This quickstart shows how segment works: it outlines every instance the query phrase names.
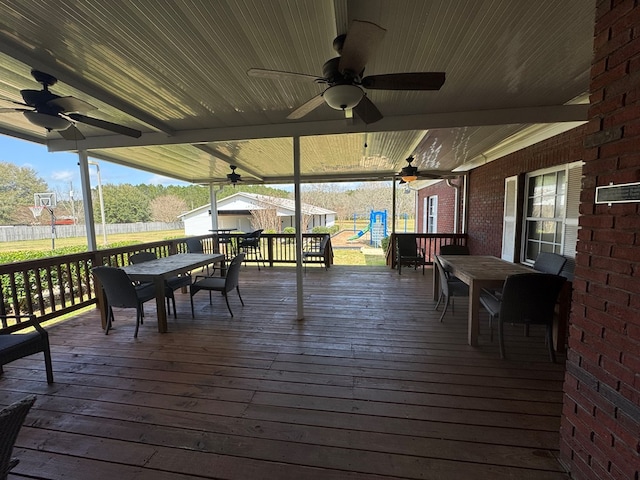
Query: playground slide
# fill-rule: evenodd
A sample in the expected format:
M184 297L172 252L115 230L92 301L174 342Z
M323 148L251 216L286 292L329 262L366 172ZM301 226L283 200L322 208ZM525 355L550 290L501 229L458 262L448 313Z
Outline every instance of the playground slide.
M359 231L354 235L348 238L347 237L347 241L352 241L357 239L361 237L370 230L370 225L366 225L368 226L364 229Z

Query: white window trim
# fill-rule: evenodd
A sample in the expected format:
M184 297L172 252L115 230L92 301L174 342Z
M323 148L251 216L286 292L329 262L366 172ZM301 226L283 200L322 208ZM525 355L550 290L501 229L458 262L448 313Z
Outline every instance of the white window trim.
M579 161L525 173L525 185L524 190L525 194L522 217L522 238L520 247L521 251L520 257L523 264L533 265L533 261L526 259L527 233L527 219L529 182L530 178L540 176L549 173L551 173L565 170L565 180L567 188L565 190L565 205L561 217L554 217L552 220L562 222L562 236L560 244L560 249L563 254L567 251L565 243L566 233L567 226L576 226L579 220L566 217L568 205L569 191L569 171L574 168L582 167L584 162Z
M436 195L427 197L427 233L438 233L438 197L439 196ZM429 226L430 222L428 221L433 217L433 231L429 232ZM433 202L433 208L435 214L431 215L431 208Z

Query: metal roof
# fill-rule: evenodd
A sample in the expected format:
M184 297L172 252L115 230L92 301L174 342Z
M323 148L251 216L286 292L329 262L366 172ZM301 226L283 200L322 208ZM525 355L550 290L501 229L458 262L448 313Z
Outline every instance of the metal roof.
M415 153L417 169L447 172L467 169L500 155L572 127L588 119L586 102L592 53L595 0L455 0L175 0L169 1L105 0L0 0L0 96L5 98L0 107L12 107L6 99L21 103L20 89L39 89L30 72L33 67L58 77L59 82L50 88L55 94L75 96L99 108L92 116L143 131L141 138L131 138L78 123L85 140L72 141L30 123L19 113L0 113L0 133L46 144L50 151L86 149L89 156L196 183L225 183L230 164L237 165L245 183L293 183L293 137L300 136L302 182L389 179L405 165L405 158ZM446 71L446 81L440 91L366 91L385 118L369 125L323 105L298 121L285 118L291 111L322 91L322 86L312 81L275 80L247 76L249 68L262 68L321 75L324 62L336 55L331 42L355 20L373 21L388 31L366 66L367 74L428 71Z

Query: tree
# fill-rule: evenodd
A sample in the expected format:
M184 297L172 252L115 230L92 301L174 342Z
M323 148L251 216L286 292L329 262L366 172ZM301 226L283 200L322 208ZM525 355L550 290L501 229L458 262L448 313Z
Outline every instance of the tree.
M149 221L151 217L150 208L150 199L143 193L141 188L129 184L115 185L108 184L102 187L103 195L106 223L128 223L145 222ZM97 221L101 218L98 194L97 190L93 190L92 194L94 213L94 217Z
M150 202L151 217L152 221L165 222L176 222L178 215L187 212L187 205L185 201L175 195L163 195L155 198Z
M24 209L18 207L33 205L33 198L34 193L48 192L48 187L45 181L37 175L36 171L28 167L22 167L6 162L0 162L0 224L5 224L24 223Z

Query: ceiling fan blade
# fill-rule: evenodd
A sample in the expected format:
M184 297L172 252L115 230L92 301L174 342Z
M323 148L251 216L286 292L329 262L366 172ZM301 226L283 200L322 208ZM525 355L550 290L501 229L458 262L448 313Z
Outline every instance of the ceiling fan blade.
M107 130L132 137L139 138L142 132L128 127L116 124L102 120L75 113L72 113L65 115L75 121L83 123Z
M0 108L0 113L17 112L33 111L31 109L17 108L13 108L9 107L7 108Z
M287 119L293 120L302 118L309 113L323 104L324 104L324 100L321 93L306 102L292 112L287 116Z
M63 137L63 138L67 140L84 140L85 138L83 134L73 125L70 125L68 128L57 132Z
M354 20L346 36L342 50L338 68L341 73L348 71L360 76L370 57L377 48L386 33L385 29L373 23L364 21Z
M362 79L362 86L367 89L402 90L439 90L445 82L445 72L412 72L410 73L403 73L376 75L368 76Z
M26 107L30 106L22 102L15 101L5 97L0 96L0 101L8 102L13 104L18 105L25 107Z
M58 107L62 113L73 113L71 112L85 113L89 111L96 110L98 108L88 103L75 97L69 96L64 97L60 97L49 101L46 105Z
M367 124L373 123L379 121L384 117L381 113L369 98L365 94L360 101L353 109L356 114Z
M267 78L277 80L288 80L321 81L325 79L313 75L293 72L273 70L254 68L252 68L247 71L247 75L252 77L263 78Z

